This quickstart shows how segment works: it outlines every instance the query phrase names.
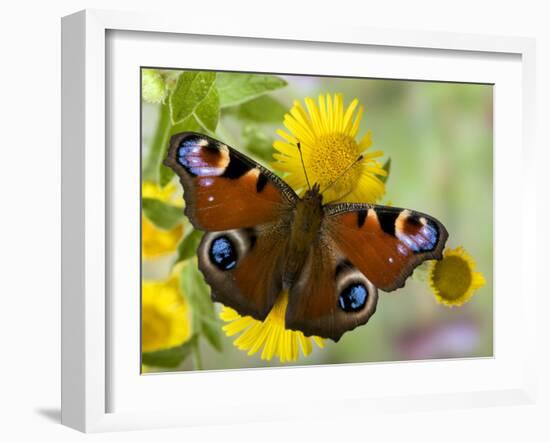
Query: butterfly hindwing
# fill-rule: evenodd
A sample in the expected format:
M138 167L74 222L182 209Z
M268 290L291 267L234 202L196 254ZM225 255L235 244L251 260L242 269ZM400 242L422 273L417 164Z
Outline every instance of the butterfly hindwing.
M283 224L279 223L259 227L207 233L203 238L198 250L199 267L212 290L212 299L236 310L242 315L249 315L260 320L265 319L275 302L277 295L281 292L282 286L283 252L285 248L284 243L288 237L287 230Z
M172 169L178 175L183 186L186 204L185 213L196 228L207 231L219 231L256 226L277 220L283 211L287 210L297 198L293 190L277 176L251 159L223 143L201 134L190 132L175 134L171 139L168 154L164 164Z
M448 234L444 226L437 219L421 213L399 208L364 204L343 203L325 206L325 223L331 237L338 247L359 270L377 287L385 291L391 291L402 287L415 268L425 260L440 259Z
M286 327L303 331L306 336L316 335L338 341L342 334L366 323L376 310L378 296L377 289L342 253L331 239L325 235L320 235L319 244L312 247L302 272L289 291L289 302L285 319Z

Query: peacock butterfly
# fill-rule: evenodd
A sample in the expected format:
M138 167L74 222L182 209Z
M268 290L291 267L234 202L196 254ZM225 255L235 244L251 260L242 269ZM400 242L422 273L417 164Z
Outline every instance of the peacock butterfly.
M286 328L302 331L306 336L315 335L338 341L344 333L367 322L376 310L378 290L391 291L401 287L419 264L428 259L440 259L448 234L444 226L435 218L411 210L370 204L350 203L323 204L321 188L316 183L300 198L289 185L273 173L243 154L219 141L198 133L185 132L172 136L165 164L178 175L184 189L185 213L195 228L206 232L198 248L199 267L211 288L213 300L233 308L242 315L249 315L259 320L265 319L281 290L288 290L289 298L285 319Z

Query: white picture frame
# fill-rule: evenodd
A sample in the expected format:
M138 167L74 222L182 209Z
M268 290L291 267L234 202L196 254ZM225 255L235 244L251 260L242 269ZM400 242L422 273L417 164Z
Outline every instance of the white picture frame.
M379 30L333 26L329 28L288 27L250 23L236 27L226 22L182 22L176 17L88 9L62 19L62 424L87 432L255 421L300 417L333 415L337 407L340 414L363 415L380 409L390 411L533 403L535 395L535 341L536 293L535 270L526 257L536 255L534 194L528 186L510 188L503 179L510 172L526 175L534 162L535 47L533 39L442 33ZM116 244L125 234L119 226L125 213L134 213L134 202L122 203L138 170L135 157L115 149L119 134L105 123L117 118L118 107L110 108L111 82L117 81L113 64L128 70L140 65L147 53L156 53L153 65L180 67L182 61L170 60L163 46L185 44L186 39L210 51L218 44L253 54L265 44L276 50L313 50L338 52L368 50L383 57L391 52L397 59L414 55L430 58L430 71L421 63L409 63L407 78L462 81L472 75L457 66L455 75L449 72L448 59L473 58L481 67L477 74L489 81L498 74L495 108L495 251L503 248L497 229L518 228L520 241L505 246L512 258L495 254L495 357L478 361L425 361L420 363L355 365L177 374L140 377L135 345L139 340L139 313L121 319L125 296L112 300L113 287L131 290L125 282L140 287L133 272L126 279L113 275L113 267L125 260ZM378 380L378 388L341 391L333 381L338 375L355 376L367 371ZM177 406L169 400L160 408L153 395L166 399L170 390L184 387L193 406ZM136 123L135 112L139 112L139 87L136 97L120 96L116 106L126 106L128 130ZM521 170L497 150L508 149L511 144L521 145ZM200 392L206 389L231 391L232 400L210 398L201 402ZM260 64L266 71L274 60L259 56L240 60L252 70ZM504 276L521 263L521 277L507 285L499 284L498 275ZM223 67L220 59L205 58L195 67L216 69ZM450 372L465 373L451 386L437 375ZM516 221L504 216L510 199L519 208ZM139 241L129 228L127 241L135 238L133 254L139 254ZM315 389L315 380L322 378L326 384L321 392ZM501 99L517 104L517 108L503 109ZM405 372L413 385L399 384ZM501 60L498 69L490 68L491 60ZM143 50L136 51L135 38L140 40ZM307 68L295 64L295 74ZM513 329L504 325L513 316ZM122 36L122 47L112 40ZM507 127L509 140L500 136ZM280 393L282 384L290 391ZM340 73L338 65L330 74Z

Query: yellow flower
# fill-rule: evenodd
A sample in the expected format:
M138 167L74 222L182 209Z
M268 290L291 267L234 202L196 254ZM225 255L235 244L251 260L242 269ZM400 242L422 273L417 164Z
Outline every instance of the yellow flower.
M179 346L189 339L191 332L189 306L180 290L178 274L174 272L166 281L143 281L142 286L142 351L148 352L161 350Z
M175 251L183 235L183 225L180 224L169 230L165 230L160 228L155 225L144 216L142 216L142 257L145 259L153 259L171 253Z
M174 182L168 184L164 187L161 188L158 184L150 181L144 181L142 184L142 198L152 198L157 199L170 205L179 207L183 207L183 198L181 188L178 188Z
M171 229L167 230L158 227L142 215L142 257L145 259L152 259L157 258L175 251L183 235L183 225L179 224ZM175 183L169 184L161 189L157 184L146 181L142 185L142 198L153 198L177 206L181 206L183 199L178 193Z
M270 360L275 356L279 358L280 362L289 362L298 360L300 346L304 357L312 353L312 339L321 349L325 346L322 338L315 336L308 338L300 331L285 329L285 313L288 302L288 293L285 291L280 294L276 303L264 321L259 321L249 316L242 317L234 309L224 306L220 314L220 318L229 323L222 328L229 337L241 333L239 337L234 341L234 345L241 350L248 351L249 357L263 348L261 355L261 360Z
M476 264L470 255L460 246L455 249L446 249L444 253L443 259L431 262L428 275L429 284L438 302L448 306L459 306L470 300L476 290L485 285L485 279L482 273L475 271Z
M385 185L377 176L387 176L386 172L375 159L383 155L383 151L365 152L372 144L370 131L366 133L360 141L356 141L363 112L362 105L355 114L359 101L355 98L345 110L341 93L333 96L328 94L319 96L317 104L310 96L305 99L306 111L300 102L295 101L290 111L284 118L284 123L289 133L282 130L276 131L283 140L276 140L272 146L279 152L274 154L273 168L287 174L285 179L291 187L303 193L308 188L297 145L299 141L302 152L304 164L311 185L319 183L322 191L331 185L323 194L325 203L335 201L364 202L375 202L381 198L385 191Z

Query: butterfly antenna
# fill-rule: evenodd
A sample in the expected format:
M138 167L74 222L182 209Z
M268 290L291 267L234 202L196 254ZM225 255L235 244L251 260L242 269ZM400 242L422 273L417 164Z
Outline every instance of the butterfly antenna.
M351 169L358 163L363 160L364 156L362 154L357 157L355 161L348 166L335 180L328 184L328 186L319 193L321 193L325 192L330 188L342 177Z
M297 147L300 155L301 162L303 169L305 177L308 187L309 190L311 190L311 186L309 180L305 166L300 142L298 141L296 144Z

